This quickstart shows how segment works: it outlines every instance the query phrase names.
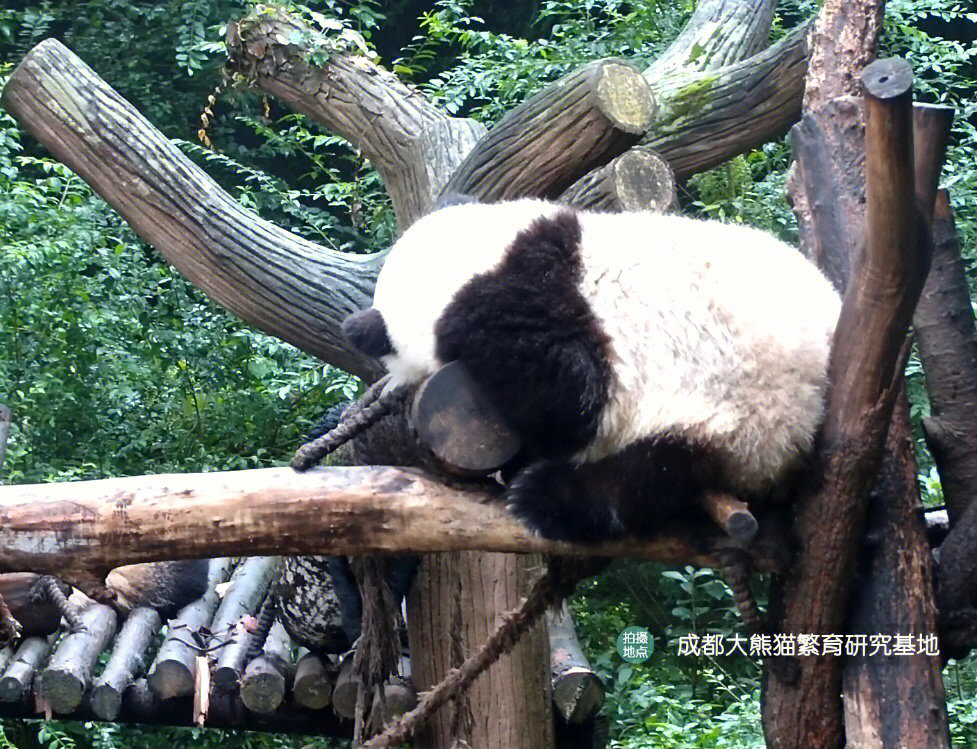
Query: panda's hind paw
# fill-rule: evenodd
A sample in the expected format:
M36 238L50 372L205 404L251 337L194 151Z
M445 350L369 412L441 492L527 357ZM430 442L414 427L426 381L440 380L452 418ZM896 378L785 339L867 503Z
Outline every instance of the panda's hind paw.
M596 543L621 537L625 532L611 504L601 497L591 495L588 491L586 478L580 475L581 468L566 461L547 460L532 463L517 474L507 489L505 495L506 506L513 514L544 538L587 543Z

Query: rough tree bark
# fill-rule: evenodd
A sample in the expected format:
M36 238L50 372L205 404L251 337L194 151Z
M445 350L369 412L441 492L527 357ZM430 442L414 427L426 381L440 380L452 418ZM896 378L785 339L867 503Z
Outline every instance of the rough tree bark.
M348 371L371 379L380 373L379 365L350 350L338 327L349 313L368 305L381 257L333 252L279 228L245 210L68 49L52 38L37 45L21 62L4 88L0 103L17 117L46 148L87 182L186 277L215 300L253 325Z
M336 54L321 68L308 64L306 48L288 41L295 38L308 38L316 33L286 12L262 13L228 26L226 39L231 70L241 73L252 83L297 111L302 112L359 146L380 174L393 203L401 230L430 210L432 196L438 196L451 173L486 130L483 125L468 119L452 118L366 57L349 54Z
M805 24L774 45L745 60L718 69L689 72L677 71L652 82L652 92L659 105L659 115L642 142L662 155L673 169L677 178L684 179L694 173L710 168L782 134L801 116L800 104L808 62L807 25Z
M804 541L798 560L783 586L778 631L826 634L865 629L886 634L934 632L929 554L916 513L915 469L902 405L888 439L886 468L875 486L872 533L878 548L868 548L862 573L869 578L856 602L853 622L846 622L850 585L865 516L868 483L872 477L901 373L890 374L905 332L905 315L916 299L908 274L923 275L909 249L917 237L906 223L914 215L911 138L908 101L898 106L900 114L883 119L891 127L902 127L898 148L882 161L875 158L883 139L875 124L886 107L872 99L869 124L868 225L862 236L861 178L863 161L856 75L873 54L881 17L881 3L844 3L828 0L818 18L803 119L794 134L796 166L790 187L804 246L840 288L852 276L836 338L832 364L832 385L818 474L798 503L797 533ZM851 660L846 673L846 715L849 741L856 745L888 746L902 743L945 746L947 738L938 658L893 659ZM794 684L767 675L764 708L765 729L769 746L840 746L844 736L840 701L841 663L829 658L803 658ZM888 311L876 296L874 310L890 329L887 353L876 347L874 359L857 339L865 332L868 310L857 320L846 315L856 297L870 287L859 289L874 262L873 255L886 240L900 250L901 264L888 264L872 285L887 297ZM867 259L852 271L852 257ZM870 333L877 347L885 336ZM883 720L881 704L890 707ZM897 171L880 172L886 164Z
M490 491L451 488L414 470L378 467L330 467L297 474L288 467L198 474L165 474L75 482L0 487L0 570L28 569L55 574L88 587L102 584L105 572L124 563L166 559L265 554L325 554L350 555L379 552L425 552L470 549L519 553L588 554L644 558L715 565L714 548L722 538L715 527L692 528L646 541L625 541L597 546L576 546L535 537L507 513ZM770 570L784 561L779 537L762 535L754 544L758 568Z
M662 54L645 69L644 74L651 82L670 72L717 69L750 57L767 46L770 28L778 0L699 0L691 17L677 37Z
M941 647L944 657L961 657L977 643L977 532L977 505L969 488L974 485L973 456L968 447L974 444L977 427L974 419L976 402L971 378L964 377L965 367L977 365L977 341L958 237L946 190L941 190L938 195L933 223L934 261L924 294L929 290L929 297L917 315L917 333L931 398L932 417L926 423L927 440L934 452L949 509L953 497L955 517L949 532L940 545L937 578L937 602L941 617Z
M934 222L934 251L933 264L914 319L921 360L924 367L932 415L923 421L927 442L933 452L939 471L946 505L952 526L973 502L973 489L977 484L977 379L972 375L977 369L977 339L967 279L947 197L944 193L939 199Z

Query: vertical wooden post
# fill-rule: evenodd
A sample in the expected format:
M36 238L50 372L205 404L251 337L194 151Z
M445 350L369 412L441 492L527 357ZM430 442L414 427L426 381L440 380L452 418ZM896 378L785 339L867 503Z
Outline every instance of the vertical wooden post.
M797 502L796 532L803 543L796 563L784 580L779 629L785 633L846 634L848 625L848 611L868 503L868 491L876 474L896 396L901 386L907 327L925 275L928 259L917 242L913 171L911 111L911 71L904 61L876 61L863 72L866 91L865 170L866 190L864 250L854 258L834 343L830 375L831 383L819 454L819 475L809 480ZM840 747L845 741L840 700L842 657L828 656L798 657L798 675L794 681L781 674L767 676L764 704L765 733L770 747ZM830 186L848 189L857 175L843 173L853 165L848 150L836 154L807 149L800 170L805 190L811 178L825 174ZM830 122L806 116L802 135L823 136L822 126L850 134L845 140L850 151L858 134L858 112L846 98L843 107L821 108L821 116L850 115ZM856 235L862 225L857 215L837 214L834 221L815 223ZM810 244L830 249L835 236L821 234ZM869 731L880 724L881 715L863 713ZM894 602L905 602L906 590L888 591ZM807 194L816 217L824 204Z

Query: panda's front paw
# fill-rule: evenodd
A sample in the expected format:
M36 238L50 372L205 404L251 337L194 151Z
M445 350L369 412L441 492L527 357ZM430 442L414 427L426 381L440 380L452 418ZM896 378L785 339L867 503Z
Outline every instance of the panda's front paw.
M549 460L532 463L517 474L506 491L505 498L508 509L517 517L544 538L589 543L596 543L621 537L624 533L612 503L603 496L593 493L585 475L585 466L576 466L567 461Z

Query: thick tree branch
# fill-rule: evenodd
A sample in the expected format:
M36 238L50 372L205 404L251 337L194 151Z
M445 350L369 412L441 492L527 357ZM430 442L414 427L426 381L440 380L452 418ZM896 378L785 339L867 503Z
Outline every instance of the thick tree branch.
M562 78L506 114L472 150L448 181L445 190L470 194L486 200L531 196L555 197L589 171L604 164L637 142L653 121L656 107L647 84L637 69L621 60L609 59L590 63Z
M340 333L339 324L350 312L368 305L381 258L333 252L279 228L245 210L87 66L56 40L48 39L35 47L11 75L0 101L48 150L85 180L188 279L215 300L255 326L348 371L372 378L380 372L378 364L351 351Z
M800 116L802 95L808 59L806 38L809 28L806 23L777 43L749 58L721 68L695 72L676 70L651 83L659 109L655 122L642 141L668 161L678 179L712 167L784 133Z
M804 93L803 110L813 113L832 100L844 96L857 96L861 94L859 78L861 72L875 57L885 4L884 0L825 0L811 31L811 57Z
M73 482L0 487L0 568L7 571L26 570L57 574L70 580L76 571L106 571L121 564L177 558L259 555L407 553L470 549L523 553L534 552L645 557L684 563L714 564L714 546L724 541L714 528L677 529L652 541L625 541L597 546L581 546L541 539L511 517L494 495L480 489L453 489L419 472L407 469L364 467L332 467L299 474L286 467L217 473L156 475ZM762 536L756 546L761 569L770 569L780 557L781 540Z
M666 74L677 70L694 71L714 70L750 57L766 47L771 24L778 0L699 0L692 15L681 32L669 46L643 73L652 84Z
M283 11L260 13L228 26L226 38L230 69L242 73L252 84L274 96L293 109L306 114L359 147L379 173L392 200L402 230L430 209L432 197L438 194L453 171L486 129L474 120L453 118L366 57L336 52L321 68L307 62L308 49L289 40L311 38L317 33Z

